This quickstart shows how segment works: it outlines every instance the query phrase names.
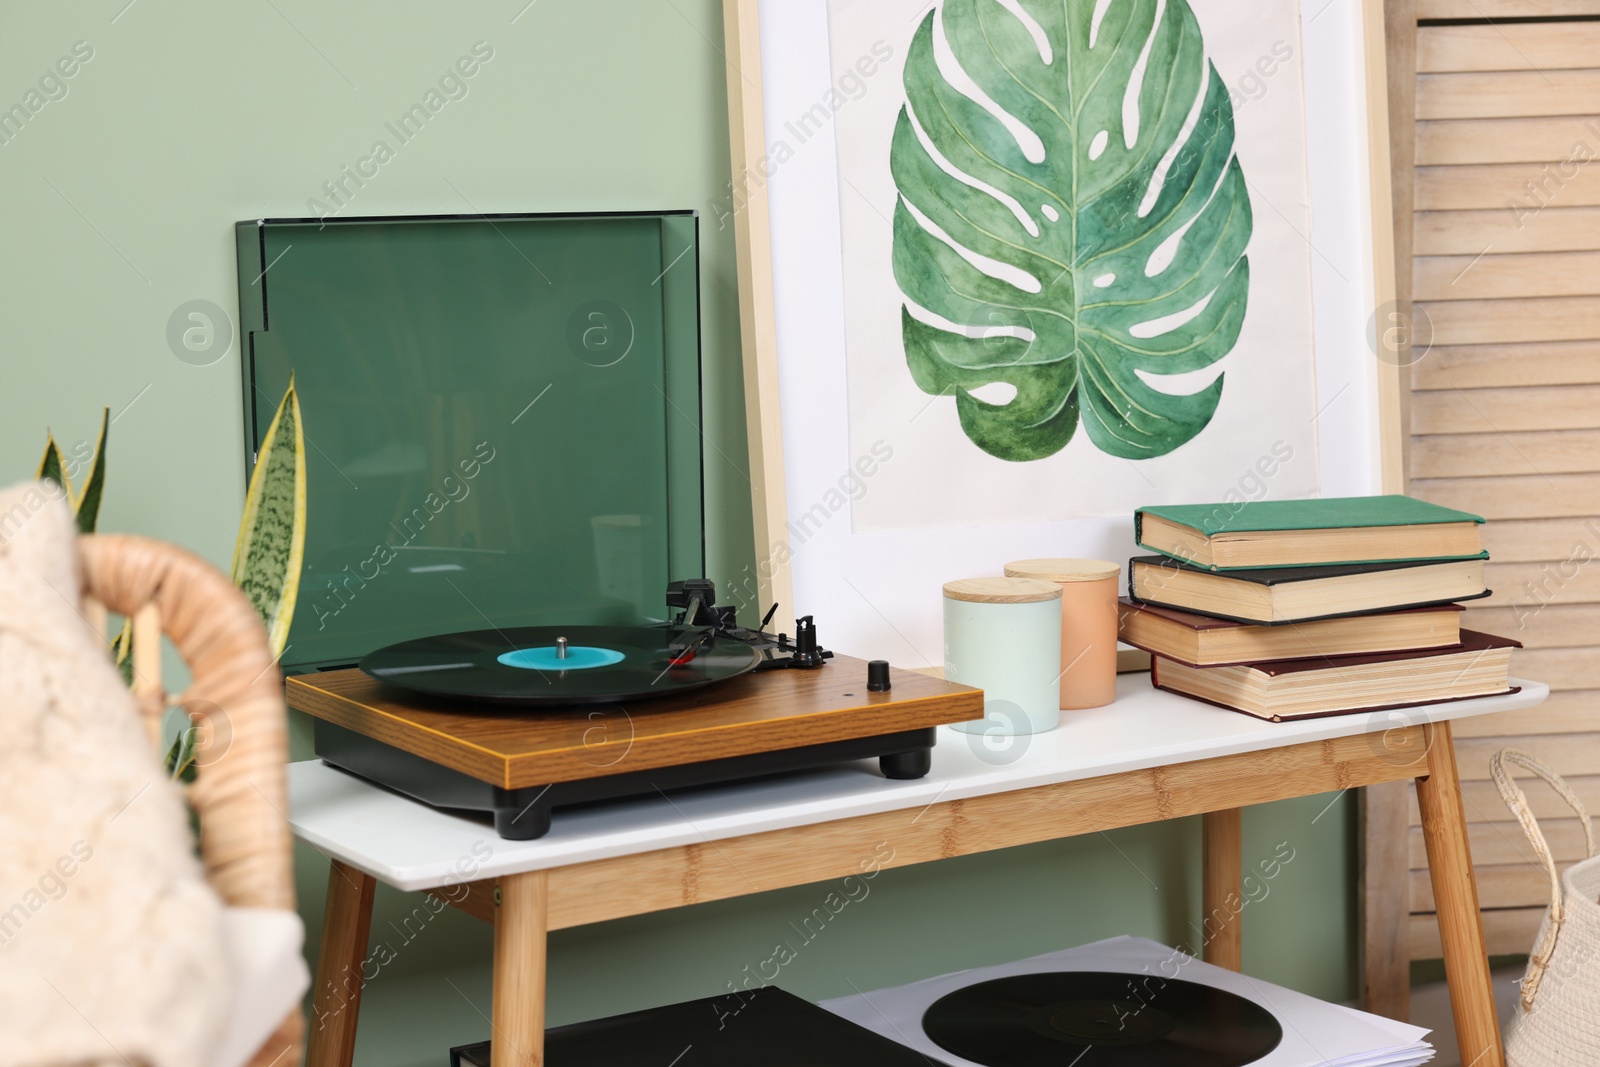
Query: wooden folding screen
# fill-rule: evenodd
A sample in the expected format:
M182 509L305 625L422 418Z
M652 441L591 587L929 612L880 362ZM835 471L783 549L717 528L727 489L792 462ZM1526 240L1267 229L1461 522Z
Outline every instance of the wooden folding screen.
M1548 897L1548 884L1487 777L1489 754L1508 745L1531 751L1569 778L1592 807L1600 811L1600 0L1390 0L1388 17L1399 307L1393 322L1410 333L1406 463L1410 493L1487 516L1492 597L1467 612L1465 625L1519 638L1527 648L1513 657L1513 672L1550 683L1553 695L1541 708L1459 723L1456 735L1485 929L1491 954L1527 953ZM1409 960L1439 957L1439 945L1414 794L1402 788L1369 790L1363 811L1366 1003L1375 1011L1404 1018ZM1529 789L1561 860L1577 859L1584 846L1577 823L1546 789Z

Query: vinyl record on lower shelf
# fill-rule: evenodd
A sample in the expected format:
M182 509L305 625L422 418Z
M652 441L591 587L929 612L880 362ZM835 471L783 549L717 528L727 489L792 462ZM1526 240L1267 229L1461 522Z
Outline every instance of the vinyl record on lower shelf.
M928 1037L948 1052L986 1067L1199 1067L1242 1067L1266 1056L1282 1041L1282 1026L1266 1008L1233 993L1205 985L1156 975L1085 971L1062 971L1011 976L975 984L944 996L927 1008L921 1023Z
M527 627L472 631L411 640L376 650L361 660L359 669L380 682L430 696L509 706L552 706L633 701L669 696L720 682L755 669L761 653L743 642L702 631L692 632L692 655L683 651L686 631L675 627L574 626L570 627Z

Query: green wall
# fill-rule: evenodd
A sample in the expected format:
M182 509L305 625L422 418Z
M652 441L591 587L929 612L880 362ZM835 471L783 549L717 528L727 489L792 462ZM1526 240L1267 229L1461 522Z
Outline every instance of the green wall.
M495 54L436 115L351 196L347 214L699 207L702 213L712 577L741 575L751 559L731 228L717 228L729 172L720 14L716 0L518 0L478 5L276 0L211 5L189 0L0 6L0 109L37 109L0 144L0 310L6 329L0 388L0 478L30 476L48 425L68 450L93 434L101 404L114 412L103 526L175 540L226 566L243 495L237 347L208 367L177 359L167 340L168 317L184 302L207 299L237 318L231 224L244 218L308 215L308 202L372 151L373 142L479 40ZM1191 940L1198 920L1198 824L1188 821L888 872L785 970L781 982L802 995L826 997L1124 932ZM828 890L816 886L562 933L553 940L551 1019L556 1023L716 992L764 958ZM1286 841L1296 856L1247 911L1246 964L1253 973L1323 996L1353 992L1353 816L1349 798L1317 797L1248 813L1246 859L1268 859ZM373 936L390 938L397 958L369 987L358 1064L441 1064L445 1046L487 1033L489 931L454 912L435 918L408 942L397 925L417 899L383 892ZM301 848L298 879L315 943L326 860ZM70 78L48 77L79 41L78 60Z

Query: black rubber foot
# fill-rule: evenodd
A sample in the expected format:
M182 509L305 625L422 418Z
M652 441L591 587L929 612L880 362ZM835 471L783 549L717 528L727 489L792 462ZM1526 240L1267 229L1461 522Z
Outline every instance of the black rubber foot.
M901 780L911 780L923 778L931 769L932 757L932 748L921 748L880 757L880 769L886 778Z
M536 800L522 807L501 807L494 810L494 823L497 834L504 840L530 840L543 837L551 828L551 806Z

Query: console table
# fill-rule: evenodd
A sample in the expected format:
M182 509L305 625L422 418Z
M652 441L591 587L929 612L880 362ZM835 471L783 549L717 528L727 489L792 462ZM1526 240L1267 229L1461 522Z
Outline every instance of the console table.
M1235 901L1242 898L1241 806L1416 778L1448 980L1463 1062L1498 1067L1504 1064L1468 846L1449 720L1533 706L1549 695L1541 683L1515 681L1521 692L1397 711L1271 723L1152 689L1147 674L1122 675L1115 704L1064 714L1061 727L991 753L975 738L941 727L931 774L914 782L885 780L871 763L586 809L557 810L549 836L524 842L499 840L486 822L431 809L312 760L289 768L293 832L332 858L307 1063L312 1067L349 1067L353 1057L375 882L433 894L494 924L493 1067L543 1067L546 934L552 930L857 874L863 856L896 867L1189 815L1204 815L1204 913L1231 916L1205 946L1207 961L1238 968L1240 932Z

